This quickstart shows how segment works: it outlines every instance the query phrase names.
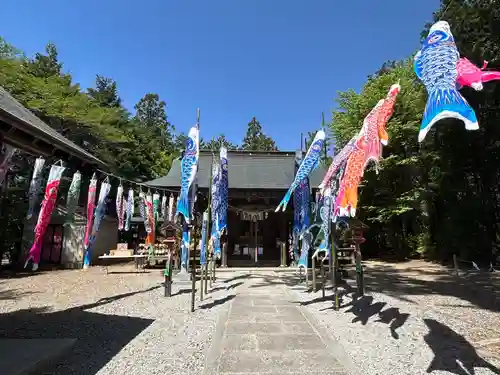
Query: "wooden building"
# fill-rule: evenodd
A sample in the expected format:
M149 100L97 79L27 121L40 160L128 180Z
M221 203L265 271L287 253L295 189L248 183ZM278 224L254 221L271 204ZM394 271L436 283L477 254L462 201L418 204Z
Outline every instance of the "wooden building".
M296 152L266 152L228 151L229 202L228 217L228 241L227 266L261 265L266 266L280 266L281 253L277 241L288 243L292 229L293 213L293 199L289 202L286 212L273 212L294 180ZM201 151L199 162L197 212L206 208L210 182L210 174L212 162L212 152ZM167 176L148 182L148 185L175 190L179 191L181 178L181 160L175 160ZM318 167L310 177L310 184L312 188L312 195L327 171L322 167Z
M53 214L43 242L41 257L41 265L49 263L69 267L81 267L83 259L83 240L86 220L84 214L88 183L93 172L98 168L105 170L108 165L72 142L49 126L18 102L4 89L0 86L0 137L1 143L9 144L29 154L46 158L46 166L59 159L64 161L66 168L59 191L57 206ZM63 226L66 213L64 206L68 187L73 174L78 169L82 175L82 182L80 200L80 206L77 210L72 225ZM116 219L107 217L103 221L95 246L94 256L96 257L116 245ZM25 222L22 234L20 260L22 263L33 241L33 232L39 212L35 212L34 218ZM44 190L46 181L44 179L40 190Z

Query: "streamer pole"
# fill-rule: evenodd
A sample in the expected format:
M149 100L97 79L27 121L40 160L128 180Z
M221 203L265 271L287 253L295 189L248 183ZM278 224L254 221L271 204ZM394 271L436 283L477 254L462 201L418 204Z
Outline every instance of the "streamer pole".
M193 248L191 270L192 287L191 294L191 312L194 312L195 308L196 288L196 253L197 243L196 228L194 224L198 227L200 223L196 222L192 224L190 230L192 235L193 241ZM193 182L192 209L193 214L196 201L197 188L196 183L197 185L198 174L198 170L197 168L195 179ZM197 108L197 120L196 125L199 131L200 127L200 110L201 109ZM197 147L199 152L199 135L198 138L198 143ZM200 257L200 268L201 266L201 255ZM202 283L202 278L200 278L200 279ZM188 247L188 251L190 250ZM199 160L198 165L199 167Z

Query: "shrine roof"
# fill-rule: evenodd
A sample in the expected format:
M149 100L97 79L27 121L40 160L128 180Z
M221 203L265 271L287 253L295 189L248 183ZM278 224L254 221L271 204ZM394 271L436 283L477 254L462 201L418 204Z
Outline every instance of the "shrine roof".
M265 152L243 151L228 151L228 163L229 169L228 173L230 189L265 189L284 190L288 189L294 178L295 170L295 152ZM146 185L168 188L179 188L181 179L181 159L175 159L169 172L166 176L147 182ZM210 182L210 173L212 161L212 153L209 151L201 151L199 162L198 185L201 188L209 188ZM326 172L326 167L320 166L312 172L310 179L310 183L313 188L317 187L321 182Z
M62 151L63 154L74 157L87 163L104 167L106 164L68 139L48 125L21 104L0 85L0 131L5 141L10 144L27 152L38 155L46 156L54 154L54 150Z

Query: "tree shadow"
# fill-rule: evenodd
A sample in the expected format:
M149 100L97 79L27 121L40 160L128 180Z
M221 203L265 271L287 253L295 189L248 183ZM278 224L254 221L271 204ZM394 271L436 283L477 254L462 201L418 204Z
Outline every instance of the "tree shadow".
M500 374L500 369L480 357L473 346L461 335L460 335L447 326L432 319L423 319L430 331L424 337L425 341L434 354L434 357L427 369L427 373L440 370L450 372L459 375L475 375L475 368L480 367L489 369L493 374Z
M249 274L243 274L245 275L240 275L233 277L229 279L224 280L223 283L230 283L232 281L238 280L251 278L251 275Z
M27 295L35 294L39 292L31 291L25 291L27 290L20 291L17 289L12 289L10 290L0 290L0 301L5 300L16 300L21 297Z
M239 281L241 282L234 283L228 286L221 286L213 288L209 291L213 292L221 290L225 290L227 291L235 288L244 284L244 282L243 281Z
M404 275L404 273L393 269L389 270L385 267L380 267L376 266L367 270L365 274L366 286L367 290L386 294L401 300L405 300L406 296L417 295L431 295L431 294L455 297L467 301L480 308L496 312L500 312L500 280L490 274L484 273L475 275L473 280L441 272L433 272L422 270L413 270L411 272L426 276L424 280L417 275Z
M220 299L215 300L207 304L202 305L201 304L200 309L209 309L219 305L221 305L235 298L235 295L229 295L225 297Z
M172 296L185 294L192 293L192 289L191 288L187 288L185 289L180 289L176 292L178 293L172 294Z
M269 276L265 275L259 275L259 279L263 279L263 281L256 284L251 285L250 288L258 288L265 287L273 285L283 285L291 287L295 286L299 283L300 279L298 276L292 275Z
M121 294L99 300L93 303L80 306L61 311L50 312L48 307L15 311L10 313L0 314L0 338L9 339L45 339L72 338L77 339L76 344L66 355L62 357L55 368L54 374L61 375L80 373L94 375L136 336L155 321L151 319L97 313L85 311L136 294L147 292L160 287L156 286L145 290Z
M31 277L43 274L46 272L42 270L37 270L36 272L30 271L32 270L18 269L12 269L6 268L8 269L0 269L0 279L17 279L22 278Z

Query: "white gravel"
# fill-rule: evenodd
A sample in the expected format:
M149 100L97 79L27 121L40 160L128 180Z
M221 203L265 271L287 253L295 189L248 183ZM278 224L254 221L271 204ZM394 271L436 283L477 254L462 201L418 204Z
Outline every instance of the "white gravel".
M353 301L349 296L345 297L340 311L333 311L331 301L321 301L321 291L309 294L302 285L289 287L298 301L315 303L306 303L307 308L324 326L349 356L349 360L358 368L360 374L390 374L399 375L440 374L474 375L500 374L500 308L485 305L476 300L477 295L464 294L464 287L441 268L432 266L422 273L422 264L418 262L419 272L410 264L405 267L384 267L382 272L373 277L373 269L381 266L370 263L366 274L372 273L372 277L367 279L368 289L371 281L376 291L369 291L354 309L349 303ZM489 294L489 290L473 285L476 294Z
M71 354L57 367L55 374L115 375L170 374L196 375L202 373L205 363L205 355L211 343L219 311L229 308L229 302L210 307L212 302L236 293L234 289L225 289L233 283L223 283L221 278L214 286L215 290L200 303L198 290L196 294L196 311L190 314L190 282L173 282L173 298L163 297L162 274L158 269L145 274L125 273L112 273L106 276L98 266L86 271L55 271L28 277L0 281L0 323L2 330L0 336L26 338L38 337L49 338L78 338L77 343ZM126 267L119 270L128 271L133 267ZM110 271L119 269L113 266Z

